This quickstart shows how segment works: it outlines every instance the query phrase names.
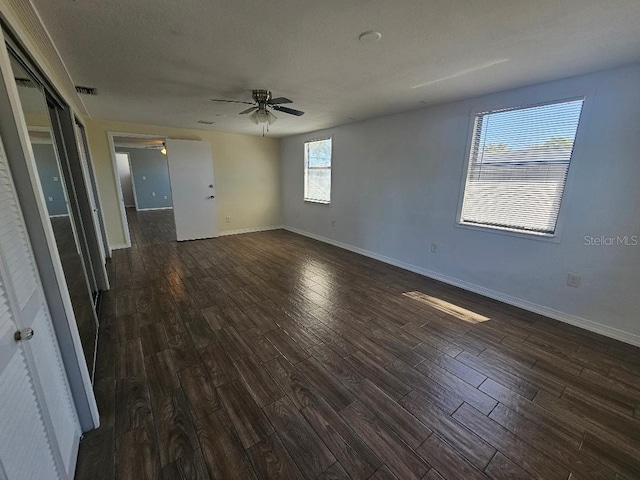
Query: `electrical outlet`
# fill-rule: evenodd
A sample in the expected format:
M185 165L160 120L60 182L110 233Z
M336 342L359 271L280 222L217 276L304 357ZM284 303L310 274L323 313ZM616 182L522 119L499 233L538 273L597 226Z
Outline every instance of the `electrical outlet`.
M226 216L226 223L230 223L231 219L231 218L230 216Z
M57 176L54 176L53 179L54 182L58 182L59 180Z
M438 249L438 244L434 243L431 243L431 245L430 249L431 253L437 253Z
M142 180L146 180L146 176L142 176Z
M155 197L156 195L156 193L154 192L152 192L152 196Z
M568 273L566 284L571 287L577 288L580 285L581 277L580 275L572 273Z
M49 196L48 199L49 202L53 202L53 197Z
M165 195L164 198L166 200L169 198Z

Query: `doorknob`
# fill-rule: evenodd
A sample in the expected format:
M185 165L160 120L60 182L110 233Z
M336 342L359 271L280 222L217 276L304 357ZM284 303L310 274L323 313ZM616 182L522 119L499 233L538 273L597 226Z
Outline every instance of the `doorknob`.
M34 334L34 330L29 327L22 330L17 331L14 333L14 337L15 341L28 340L32 338Z
M212 194L209 198L213 199L214 198L216 197L213 195Z
M209 188L214 188L214 186L215 185L211 184L210 183Z

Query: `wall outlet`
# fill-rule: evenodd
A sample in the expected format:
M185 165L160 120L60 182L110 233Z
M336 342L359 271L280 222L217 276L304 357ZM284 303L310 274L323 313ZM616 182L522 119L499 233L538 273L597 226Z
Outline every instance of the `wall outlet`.
M142 180L146 180L146 176L142 176Z
M231 217L229 216L227 216L225 217L226 223L230 223L231 219Z
M155 197L156 195L156 193L154 192L152 192L152 196Z
M60 179L56 176L54 176L53 179L54 182L58 182L59 180Z
M580 285L581 277L580 275L572 273L568 273L566 284L571 287L577 288Z
M430 249L431 253L437 253L438 249L438 244L434 243L431 243L431 245Z
M48 199L49 202L53 202L53 197L49 196Z
M165 195L164 198L166 201L168 198L168 196Z

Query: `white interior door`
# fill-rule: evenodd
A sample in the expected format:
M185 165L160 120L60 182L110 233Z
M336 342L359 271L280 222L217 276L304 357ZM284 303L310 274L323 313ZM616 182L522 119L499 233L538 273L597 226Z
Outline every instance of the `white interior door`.
M177 237L178 241L217 237L217 218L213 162L210 142L167 139L166 144L167 152Z
M2 144L0 140L0 478L11 480L44 479L73 479L81 430L76 410L72 401L71 392L35 263L29 240ZM20 338L15 338L16 332L22 332Z

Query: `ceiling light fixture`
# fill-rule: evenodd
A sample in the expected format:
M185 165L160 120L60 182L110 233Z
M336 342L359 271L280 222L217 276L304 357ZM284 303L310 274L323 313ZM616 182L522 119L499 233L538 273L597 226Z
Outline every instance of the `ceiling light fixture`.
M163 141L162 148L160 149L160 153L164 155L167 155L167 151L165 143Z
M375 31L367 31L360 34L359 37L360 42L367 44L374 43L380 40L382 36L381 32Z

